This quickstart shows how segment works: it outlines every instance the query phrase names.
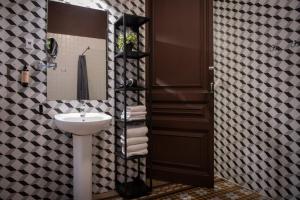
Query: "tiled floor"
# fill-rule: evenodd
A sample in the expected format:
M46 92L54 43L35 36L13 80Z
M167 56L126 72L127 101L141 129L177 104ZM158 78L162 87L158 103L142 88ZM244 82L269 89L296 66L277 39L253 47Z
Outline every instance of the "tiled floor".
M160 181L154 181L153 184L154 185L152 193L149 195L137 199L142 200L158 199L163 200L223 200L266 200L268 199L253 191L245 189L242 187L229 182L223 179L216 177L215 180L215 184L214 188L203 188L187 185L171 183ZM107 193L96 195L93 200L120 200L124 198L119 197L116 192L112 191Z

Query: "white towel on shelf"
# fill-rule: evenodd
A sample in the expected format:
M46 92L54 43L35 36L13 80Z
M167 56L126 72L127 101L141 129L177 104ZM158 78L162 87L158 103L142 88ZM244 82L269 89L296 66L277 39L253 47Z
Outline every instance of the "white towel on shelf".
M146 110L146 106L141 105L139 106L129 106L127 107L127 111L134 112L145 112Z
M129 145L127 147L127 153L131 153L133 152L142 150L147 149L148 145L147 143L141 143L143 144ZM124 145L122 145L122 146L122 150L124 153L125 149Z
M138 155L147 155L148 154L148 150L147 149L143 149L143 150L136 151L128 153L127 152L127 157ZM125 152L123 151L122 152L125 156Z
M128 117L143 116L147 114L147 112L135 112L127 111L126 114L127 119ZM124 119L124 110L121 114L121 118L123 116Z
M127 121L133 121L142 120L146 119L146 115L138 115L140 116L136 116L128 117L129 116L126 117ZM121 119L124 120L124 116L122 115L121 114Z
M142 126L140 127L135 127L127 128L127 139L130 138L137 137L141 137L145 136L148 132L148 128L146 126ZM123 136L122 134L121 138Z
M146 112L137 112L127 111L126 114L127 118L129 115L129 117L134 116L146 115L148 113ZM124 115L124 110L123 110L121 115Z
M127 146L132 145L140 144L148 142L148 137L136 137L132 138L128 138L127 141ZM125 142L124 138L120 137L122 138L121 141L122 144L125 144Z

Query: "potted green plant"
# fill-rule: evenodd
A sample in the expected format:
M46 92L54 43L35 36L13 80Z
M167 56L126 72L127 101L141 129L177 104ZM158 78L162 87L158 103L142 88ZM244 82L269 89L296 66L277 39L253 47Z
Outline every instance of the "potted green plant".
M137 34L133 32L130 32L126 33L126 35L125 46L124 43L124 39L123 34L121 34L118 36L117 45L119 50L122 51L130 52L131 51L134 49L136 49L137 45Z

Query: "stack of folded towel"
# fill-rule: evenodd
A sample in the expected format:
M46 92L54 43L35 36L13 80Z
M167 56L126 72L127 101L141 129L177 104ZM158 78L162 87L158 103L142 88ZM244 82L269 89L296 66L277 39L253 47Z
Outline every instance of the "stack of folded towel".
M146 118L146 113L147 115L146 108L145 106L128 106L126 112L126 119L129 121L142 120ZM124 113L124 109L121 115L121 119L123 120L125 118Z
M147 135L148 129L146 126L142 126L140 127L128 127L127 130L127 141L126 139L127 145L127 157L133 156L136 155L146 155L148 152L147 147L148 149L148 143L147 145L148 139ZM122 150L123 154L125 154L125 139L124 135L121 136Z

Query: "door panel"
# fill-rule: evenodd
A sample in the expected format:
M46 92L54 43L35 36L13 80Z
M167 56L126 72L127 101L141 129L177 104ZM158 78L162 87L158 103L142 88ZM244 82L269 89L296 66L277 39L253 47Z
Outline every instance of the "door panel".
M152 19L152 34L151 38L152 58L151 72L153 77L151 85L152 95L151 99L152 125L152 174L154 178L196 185L211 187L213 186L213 95L210 90L210 83L213 75L208 69L212 59L211 43L212 39L211 31L212 27L211 15L212 7L211 0L191 0L187 1L177 0L148 0L149 15Z
M154 55L156 67L154 69L154 84L159 86L163 85L172 86L176 85L187 86L195 85L205 87L206 81L207 83L205 74L207 69L203 68L199 68L199 65L204 65L208 59L204 47L207 46L206 34L203 30L207 29L205 21L206 16L205 7L206 1L192 0L187 1L177 0L172 1L168 0L163 0L159 1L153 1L153 27L155 32L154 39L154 44L155 48ZM172 73L174 69L176 69L176 73Z
M154 157L153 162L155 163L179 166L183 166L188 168L192 168L202 170L207 170L208 166L207 163L202 162L202 160L207 159L207 154L205 154L205 149L207 148L207 144L202 142L205 141L206 134L195 134L191 132L176 130L169 130L165 131L159 130L161 131L157 131L153 138L157 142L153 144L153 153ZM184 154L175 154L171 151L164 151L164 145L168 143L168 148L173 149L177 149L184 152ZM194 157L194 152L197 149L199 153L198 157Z

